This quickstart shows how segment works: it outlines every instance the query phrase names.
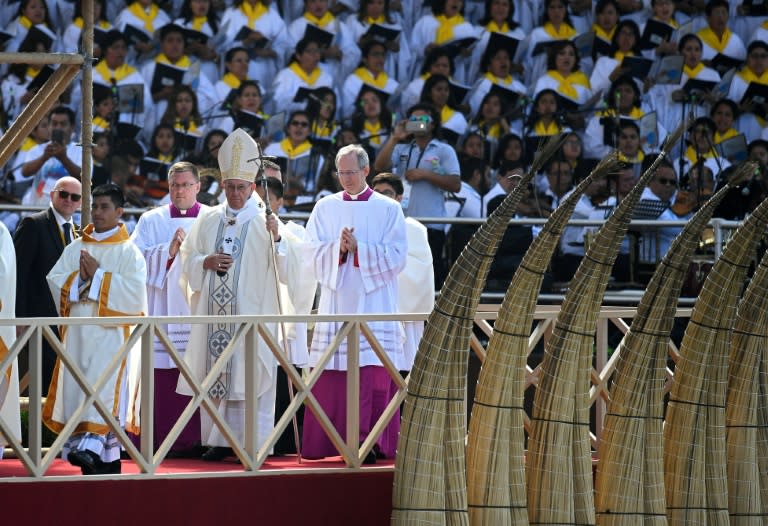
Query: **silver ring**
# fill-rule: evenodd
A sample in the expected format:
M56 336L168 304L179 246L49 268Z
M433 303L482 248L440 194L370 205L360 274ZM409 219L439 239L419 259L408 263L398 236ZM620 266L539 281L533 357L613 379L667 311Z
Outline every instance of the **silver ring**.
M220 262L218 265L218 268L221 268L222 266L222 265Z

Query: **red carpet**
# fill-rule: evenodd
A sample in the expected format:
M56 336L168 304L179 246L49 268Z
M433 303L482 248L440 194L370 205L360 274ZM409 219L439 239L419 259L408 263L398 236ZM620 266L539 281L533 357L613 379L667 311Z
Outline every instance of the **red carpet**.
M51 480L5 483L9 477L23 477L27 474L19 461L8 459L0 461L0 501L3 509L4 523L74 525L159 525L246 524L299 526L316 525L388 525L391 511L391 495L393 480L392 462L382 462L359 471L347 471L338 458L304 462L300 465L291 457L269 458L258 476L245 473L240 465L232 461L213 463L194 460L167 460L160 466L159 473L151 479L136 479L129 475L139 473L132 461L123 461L123 476L87 478L67 462L57 459L48 470L46 477L73 477L79 480ZM183 474L183 478L167 477L172 474Z

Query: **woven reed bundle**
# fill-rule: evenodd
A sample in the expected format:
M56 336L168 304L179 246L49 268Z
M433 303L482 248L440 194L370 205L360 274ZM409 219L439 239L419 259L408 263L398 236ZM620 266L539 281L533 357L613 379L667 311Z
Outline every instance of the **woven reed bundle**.
M532 524L593 524L595 519L589 426L589 390L594 338L597 318L612 267L631 218L631 213L647 183L654 174L662 158L682 134L682 123L666 140L662 154L642 176L629 194L618 204L616 209L597 233L576 272L554 325L552 336L546 346L535 396L527 462L529 519Z
M528 523L525 487L525 478L523 416L524 366L527 358L528 336L543 277L564 228L582 194L592 182L600 179L618 168L620 163L615 155L609 155L593 170L555 210L527 251L508 288L500 308L488 346L476 389L467 447L467 486L470 523L474 525L489 525L498 526Z
M736 309L751 258L768 220L768 201L763 201L736 232L711 270L692 312L680 349L680 356L675 371L675 381L671 390L664 429L664 466L668 517L671 523L728 523L728 504L725 429L725 408L730 336L735 319Z
M759 464L757 450L758 435L759 385L760 363L768 334L768 253L766 251L739 305L731 343L726 411L726 431L729 515L732 526L761 524L768 509L768 502L762 501Z
M410 376L407 396L405 401L395 469L392 524L444 525L468 524L466 493L465 453L466 420L465 413L466 380L469 345L474 316L491 262L508 223L533 176L562 144L558 137L553 137L538 151L530 171L522 177L518 187L509 194L497 209L477 231L452 267L425 327Z
M658 266L642 297L631 326L620 344L620 353L612 379L612 386L601 438L596 483L596 511L598 525L666 524L666 506L663 482L663 388L666 377L666 363L669 334L673 324L677 298L702 231L710 219L714 210L733 186L744 180L745 170L741 170L729 179L728 184L708 200L683 228Z
M758 465L760 476L760 486L762 502L768 504L768 402L768 372L768 346L764 346L760 362L759 373L759 399L757 443L757 453Z

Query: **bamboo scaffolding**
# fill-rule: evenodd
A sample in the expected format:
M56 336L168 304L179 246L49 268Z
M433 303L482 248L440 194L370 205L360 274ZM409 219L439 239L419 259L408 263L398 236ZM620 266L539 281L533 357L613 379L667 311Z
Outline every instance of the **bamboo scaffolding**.
M759 423L758 414L760 408L759 379L762 355L768 336L768 252L766 252L754 274L739 306L730 349L729 372L726 411L726 427L728 495L730 522L732 526L762 525L768 510L768 503L762 499L759 461L757 452Z
M467 360L474 315L487 274L501 238L530 180L562 142L552 137L537 154L531 169L471 239L451 269L433 311L427 321L411 373L404 408L395 469L392 524L444 525L467 524L465 457L465 407Z
M618 205L614 212L598 232L586 253L572 281L554 325L553 334L545 348L538 387L535 394L527 461L527 486L529 518L532 524L595 524L589 421L589 392L595 328L602 299L618 251L631 219L631 214L646 184L655 173L658 164L682 134L683 123L668 137L661 154L641 177L633 189Z
M678 297L691 260L703 230L715 209L732 187L745 179L750 166L731 177L726 186L708 200L683 228L660 263L644 293L631 326L621 343L601 439L596 484L597 525L666 524L666 508L663 473L663 387L665 382L669 332L672 327Z
M728 524L728 499L725 432L725 410L729 341L736 314L736 307L744 284L744 280L757 244L768 222L768 201L764 201L753 212L727 244L723 253L711 270L693 310L680 349L680 357L675 368L675 381L671 390L664 429L664 466L668 520L672 523Z
M490 338L476 389L467 447L467 482L470 524L500 526L528 523L525 483L524 418L523 395L529 331L543 277L563 230L582 194L591 183L618 169L619 163L615 154L603 160L574 190L553 213L527 251L508 288L499 310L499 315Z

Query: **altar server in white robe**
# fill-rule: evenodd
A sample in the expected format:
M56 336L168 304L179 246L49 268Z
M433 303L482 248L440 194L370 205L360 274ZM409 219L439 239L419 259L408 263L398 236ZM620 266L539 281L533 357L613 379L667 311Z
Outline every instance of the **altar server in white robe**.
M16 266L15 251L12 239L5 225L0 221L0 318L6 319L15 318L16 276ZM0 369L0 418L11 433L13 440L21 441L19 405L19 394L17 360L13 359L8 367ZM15 339L15 326L0 327L0 363L2 363ZM4 446L9 442L2 432L0 432L0 459L2 459Z
M200 215L181 246L182 273L180 283L187 296L192 315L221 315L222 322L214 324L193 324L185 358L197 380L202 381L232 339L239 324L227 322L226 316L240 315L278 314L277 277L273 261L277 261L278 272L283 276L287 273L288 245L296 239L280 225L274 215L267 215L264 203L254 192L256 179L260 169L260 150L255 141L242 129L236 129L221 145L218 157L226 202L207 210ZM243 444L246 406L245 341L240 339L232 356L208 392L219 413L231 428L238 443ZM276 360L261 338L256 338L255 352L258 362L255 387L257 410L257 439L259 447L263 444L274 426ZM231 444L206 411L201 410L201 441L210 447L203 456L203 460L218 461L232 454ZM178 392L190 396L194 391L183 378L179 381ZM270 236L275 240L276 258L272 258ZM276 338L277 328L271 323L268 328Z
M198 215L208 208L195 200L200 188L199 172L194 164L182 161L172 164L168 174L170 203L156 208L142 214L130 238L141 251L147 264L147 292L149 316L188 316L190 312L185 296L178 284L181 274L180 246ZM176 394L179 372L176 363L170 356L160 339L156 335L154 347L154 447L159 447L187 405L189 398ZM182 456L191 451L200 440L199 412L196 412L173 445L170 451ZM182 357L187 346L190 329L190 324L166 324L164 328L168 337Z
M412 217L405 217L408 249L405 269L398 276L398 313L430 313L434 306L435 293L433 260L429 245L426 227ZM403 371L409 371L412 367L418 347L424 331L425 322L421 320L402 322L405 333L404 351L406 367ZM374 191L396 200L398 204L402 202L404 191L402 180L393 174L384 172L377 175L372 181Z
M336 157L337 172L343 191L324 197L316 204L307 224L306 260L312 262L314 274L321 286L318 314L396 313L398 309L397 275L405 268L407 253L407 235L402 207L395 201L375 193L366 183L370 160L360 145L349 145L339 150ZM363 443L377 420L375 394L385 384L388 402L396 392L395 384L366 338L361 337L359 342L360 392L360 417L359 440ZM313 393L342 437L346 435L346 410L347 340L344 339L330 359L313 389ZM369 322L372 332L398 371L407 367L404 353L402 323L395 321ZM302 454L310 459L338 454L313 414L307 411L304 419ZM309 366L314 367L342 327L342 321L317 323L310 349ZM395 414L383 436L365 458L364 463L375 463L377 454L391 457L394 453L399 425L399 414Z
M82 235L66 246L60 258L47 277L50 290L62 317L104 317L104 325L72 325L61 330L66 354L81 371L91 386L96 383L128 337L131 326L109 323L108 316L143 316L148 311L145 284L147 275L145 262L140 251L129 239L128 231L120 221L125 200L122 192L114 183L96 187L92 194L92 223L83 229ZM115 435L93 405L84 412L62 450L62 456L81 469L84 475L120 472L120 448ZM139 347L134 347L111 373L100 394L100 400L127 430L137 433L139 412L132 395L137 390ZM44 423L55 432L60 432L86 396L68 369L58 358L42 415Z

